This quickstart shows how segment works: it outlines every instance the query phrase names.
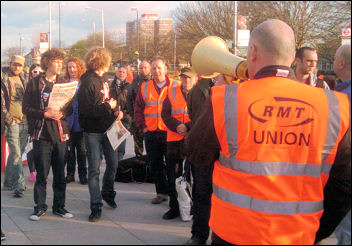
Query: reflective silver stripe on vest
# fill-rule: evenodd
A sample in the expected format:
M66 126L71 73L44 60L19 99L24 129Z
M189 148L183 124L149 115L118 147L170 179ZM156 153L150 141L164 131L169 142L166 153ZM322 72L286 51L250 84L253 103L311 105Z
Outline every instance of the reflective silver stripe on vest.
M240 160L230 159L225 156L221 154L219 159L221 166L234 170L249 174L258 175L280 175L295 176L299 176L320 177L322 173L329 174L332 165L325 162L321 165L305 164L301 164L285 162L264 162L246 161Z
M172 91L172 102L170 103L174 102L177 90L177 82L176 80L173 84Z
M158 105L158 101L149 101L144 103L146 104L144 105L149 106Z
M220 187L213 183L213 192L215 196L223 201L235 206L249 209L255 211L263 213L268 213L284 215L308 214L316 212L323 210L323 201L314 202L298 201L286 202L270 201L257 199L249 196L229 191Z
M160 115L156 113L145 113L145 115L144 113L145 117L157 117Z
M328 122L327 133L325 142L322 154L322 161L325 162L328 157L331 153L332 150L336 144L336 143L340 128L341 117L340 114L340 107L338 99L334 92L329 90L323 90L325 93L327 97L328 101Z
M148 88L149 82L150 81L146 82L144 89L144 96L145 102L147 102L148 92Z
M172 109L172 115L179 113L183 113L187 114L186 110L184 109Z
M233 84L225 87L224 105L225 107L224 111L225 121L225 129L228 145L228 149L230 154L230 158L236 158L236 154L238 150L238 146L237 141L238 137L237 108L237 90L238 86L237 84Z

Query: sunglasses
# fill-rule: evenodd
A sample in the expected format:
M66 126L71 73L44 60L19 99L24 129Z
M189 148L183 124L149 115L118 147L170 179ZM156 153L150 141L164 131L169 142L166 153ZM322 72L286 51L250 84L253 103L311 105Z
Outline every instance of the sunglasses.
M33 70L32 73L35 74L40 74L42 72L38 70Z

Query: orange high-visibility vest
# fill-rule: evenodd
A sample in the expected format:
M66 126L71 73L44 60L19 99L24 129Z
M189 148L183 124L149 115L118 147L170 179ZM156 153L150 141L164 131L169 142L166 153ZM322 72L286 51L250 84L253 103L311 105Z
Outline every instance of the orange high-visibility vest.
M337 147L349 126L349 104L347 96L341 93L306 86L283 77L270 77L224 86L212 87L212 101L215 131L221 147L219 158L214 164L213 177L213 192L209 225L214 233L224 240L234 244L298 244L313 244L323 211L323 191L336 155Z
M153 80L151 80L147 82L143 82L141 86L141 92L143 96L145 102L145 106L144 111L145 121L148 131L154 131L158 129L164 131L167 129L161 117L162 108L163 102L166 97L167 93L167 86L164 86L161 91L159 95L156 89L155 89ZM170 78L170 83L172 83L172 81Z
M168 89L168 98L170 102L171 106L171 116L176 119L184 123L186 123L190 121L190 119L188 115L188 109L187 104L182 92L181 87L181 81L173 80L173 82ZM185 137L184 136L176 132L172 131L167 128L167 142L175 141L179 141L183 139Z
M132 83L133 79L133 73L131 72L127 75L126 80L127 82Z

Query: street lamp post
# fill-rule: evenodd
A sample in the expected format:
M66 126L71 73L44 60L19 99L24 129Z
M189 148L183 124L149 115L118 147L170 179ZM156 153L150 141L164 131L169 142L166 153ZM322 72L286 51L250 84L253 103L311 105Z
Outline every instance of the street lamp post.
M105 47L105 43L104 36L105 38L104 29L104 13L103 9L99 9L88 6L86 6L85 9L91 9L95 10L99 12L101 12L102 20L102 45L104 49Z
M59 2L59 47L61 50L61 6L65 6L65 3Z
M237 55L237 42L238 38L237 35L238 37L237 26L237 1L235 1L235 5L234 18L234 55Z
M137 65L138 67L139 55L139 18L138 11L138 7L132 7L131 9L132 11L136 11L137 17L137 21L136 25L137 31L137 50L138 52L137 57L138 55L137 61ZM137 74L139 74L139 70L137 66Z
M51 48L51 40L52 42L51 35L51 3L50 0L48 4L49 8L49 51Z
M22 50L22 37L21 33L19 33L20 39L20 53L21 57L23 53Z

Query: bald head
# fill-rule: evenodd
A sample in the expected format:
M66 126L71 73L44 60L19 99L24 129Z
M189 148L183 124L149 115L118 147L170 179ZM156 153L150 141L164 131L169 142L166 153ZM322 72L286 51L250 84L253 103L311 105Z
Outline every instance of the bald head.
M141 62L139 66L140 73L142 73L142 75L146 77L149 76L151 67L150 63L147 61L145 60Z
M348 68L351 69L351 45L347 44L340 46L337 51L336 54L338 56L344 61L345 61Z
M293 60L292 58L295 53L295 42L294 33L290 26L284 22L280 20L275 19L271 19L264 22L259 25L254 29L252 33L251 38L256 45L260 47L260 50L268 55L271 55L273 59L278 60L289 60L289 66Z
M346 80L351 78L351 45L347 44L339 47L337 51L336 51L334 63L334 71L337 76L343 81L347 81Z

